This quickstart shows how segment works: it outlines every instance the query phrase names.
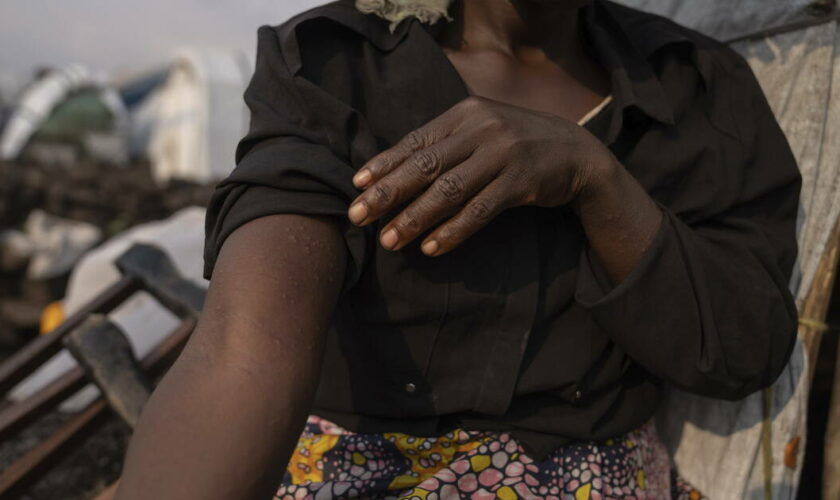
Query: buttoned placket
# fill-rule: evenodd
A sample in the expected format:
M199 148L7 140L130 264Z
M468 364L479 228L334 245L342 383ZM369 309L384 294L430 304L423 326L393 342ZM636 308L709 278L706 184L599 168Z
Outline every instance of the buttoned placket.
M490 353L486 360L484 372L474 408L478 412L494 415L502 415L507 411L514 396L522 361L536 314L539 290L539 251L536 222L525 214L520 213L518 217L507 217L504 223L510 235L510 271L508 277L507 297L493 338Z

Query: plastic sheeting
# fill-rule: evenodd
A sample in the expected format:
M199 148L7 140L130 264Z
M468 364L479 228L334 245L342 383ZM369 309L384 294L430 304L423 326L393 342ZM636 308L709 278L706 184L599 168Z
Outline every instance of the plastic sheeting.
M836 139L840 130L840 50L840 33L836 22L831 21L766 38L737 42L732 46L746 58L757 76L798 160L803 177L802 200L798 228L800 256L791 284L800 307L816 277L816 272L840 212L840 144ZM740 402L715 401L672 390L657 423L670 447L681 473L713 500L765 499L765 465L762 455L763 394L757 393ZM721 40L742 37L755 32L813 19L808 9L813 2L782 0L623 0L622 3L659 13ZM790 469L783 462L784 448L796 437L803 438L799 449L804 450L809 382L806 375L813 360L807 359L803 343L799 341L789 366L767 395L772 418L771 465L772 499L795 499L802 463Z
M722 41L727 41L746 36L755 32L812 19L816 16L824 15L825 10L818 7L820 1L808 0L615 0L620 3L662 15Z
M84 67L77 65L68 66L50 71L47 75L32 84L24 93L0 136L0 160L11 160L17 158L30 139L48 118L53 110L72 93L88 88L97 89L102 103L113 115L115 131L124 133L127 125L127 114L122 102L114 88L110 86L104 77L92 73Z

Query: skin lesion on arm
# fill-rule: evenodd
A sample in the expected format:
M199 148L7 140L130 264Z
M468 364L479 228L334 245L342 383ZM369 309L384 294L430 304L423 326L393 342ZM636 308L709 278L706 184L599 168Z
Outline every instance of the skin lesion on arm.
M320 372L324 339L336 306L343 280L347 250L334 219L292 215L276 215L259 218L240 227L225 241L216 265L201 318L186 348L147 403L130 446L116 499L123 500L146 498L190 500L270 498L277 486L309 412Z

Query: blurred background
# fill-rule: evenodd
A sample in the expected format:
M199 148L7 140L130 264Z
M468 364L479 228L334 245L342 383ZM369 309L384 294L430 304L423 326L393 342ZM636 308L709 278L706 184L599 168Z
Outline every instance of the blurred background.
M177 2L158 0L119 2L100 0L57 1L53 0L5 0L0 7L0 134L0 229L17 228L3 233L0 299L0 356L12 351L33 334L46 301L63 297L61 280L80 256L99 242L141 222L162 219L181 208L205 203L213 182L232 169L235 144L245 131L248 116L241 95L252 71L257 27L263 24L279 24L292 15L319 3L315 0L185 0ZM36 253L41 257L36 270L29 264ZM40 283L20 283L20 278L33 278ZM83 224L71 225L60 217Z
M161 305L160 296L123 288L125 270L118 270L114 261L136 243L153 244L168 260L164 285L180 284L174 302L203 293L202 260L204 210L215 183L233 169L235 145L246 131L248 116L241 96L253 71L257 26L280 24L293 15L323 2L316 0L72 0L1 0L0 13L0 499L96 499L117 479L133 419L117 383L115 400L89 383L106 386L64 349L63 339L92 312L108 312L107 322L128 340L130 354L143 362L153 380L174 357L194 323L196 307ZM745 57L759 80L804 173L799 230L800 258L791 284L801 316L800 337L789 368L772 389L734 404L678 397L659 431L676 437L668 443L683 475L714 499L840 499L840 342L840 293L834 285L840 245L840 87L840 17L835 0L619 0L625 4L658 13L725 42ZM100 357L116 367L114 352Z
M80 0L4 0L0 5L0 361L7 360L80 309L118 277L112 260L135 241L152 242L166 250L185 277L206 287L201 275L203 211L215 183L232 169L235 144L247 129L247 112L241 97L253 69L257 26L279 24L296 13L323 2L315 0L155 0L133 1ZM61 434L99 394L92 388L79 392L73 377L74 360L63 351L10 391L0 406L0 498L87 499L116 479L130 429L112 416L85 424L84 432ZM112 312L111 318L132 335L136 354L143 357L180 321L146 294L136 294ZM60 387L63 397L76 393L53 412L54 404L30 406L25 416L15 411ZM64 436L57 451L42 444L53 435Z

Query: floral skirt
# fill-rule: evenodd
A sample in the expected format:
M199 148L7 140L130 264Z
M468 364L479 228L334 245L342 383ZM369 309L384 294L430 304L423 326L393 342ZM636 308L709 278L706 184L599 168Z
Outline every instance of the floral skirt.
M275 498L285 500L316 500L342 498L419 500L508 500L519 499L552 500L649 499L700 500L703 496L675 474L668 456L651 423L621 437L600 442L575 443L560 447L539 462L530 458L519 443L506 433L456 430L439 437L416 437L395 433L373 434L355 434L317 416L310 416Z

